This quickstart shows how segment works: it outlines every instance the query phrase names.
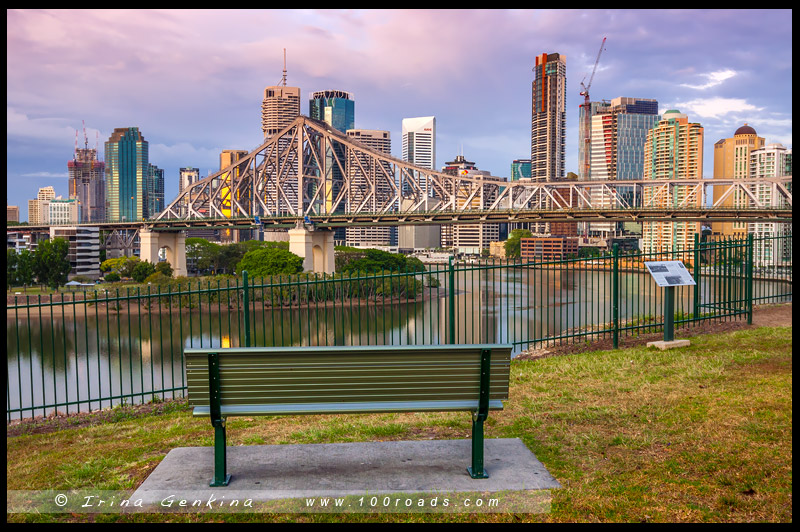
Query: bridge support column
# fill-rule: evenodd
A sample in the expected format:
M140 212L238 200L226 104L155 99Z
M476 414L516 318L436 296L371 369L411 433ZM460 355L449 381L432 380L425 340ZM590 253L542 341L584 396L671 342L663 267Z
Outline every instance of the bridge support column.
M333 274L335 270L334 257L334 231L318 229L311 231L304 228L289 229L289 250L293 253L304 258L303 267L304 271Z
M140 230L139 234L140 242L140 259L149 261L154 264L158 264L159 258L158 253L161 248L166 248L166 259L172 267L174 276L186 276L188 273L186 265L185 240L185 234L181 232L156 232Z

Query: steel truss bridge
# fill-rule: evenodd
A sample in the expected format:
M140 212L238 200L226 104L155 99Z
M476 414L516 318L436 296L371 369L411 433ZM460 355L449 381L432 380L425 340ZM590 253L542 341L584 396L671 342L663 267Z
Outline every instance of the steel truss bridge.
M758 179L733 179L541 182L530 180L507 181L493 176L452 175L418 167L377 151L319 121L300 115L291 125L230 166L188 186L153 220L77 224L98 227L105 232L103 247L131 248L141 229L166 232L209 227L241 229L264 228L291 228L308 219L319 228L354 226L500 223L517 222L717 221L792 222L792 176ZM7 233L47 233L50 226L38 225L7 226Z
M680 220L790 222L792 205L791 176L765 179L749 179L540 182L529 180L508 181L492 176L452 175L418 167L377 151L319 121L300 115L291 125L230 166L187 187L153 220L143 221L152 230L213 226L252 227L256 216L261 227L292 227L304 218L321 227L422 224L575 221L673 221ZM713 198L711 185L723 191Z

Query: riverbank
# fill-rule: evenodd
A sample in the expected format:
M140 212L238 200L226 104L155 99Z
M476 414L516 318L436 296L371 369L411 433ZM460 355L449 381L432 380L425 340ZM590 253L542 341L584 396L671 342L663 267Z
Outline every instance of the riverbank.
M212 303L197 301L198 290L181 293L133 293L116 295L100 294L95 298L84 299L86 293L77 298L70 294L54 294L50 296L35 297L22 301L8 297L7 318L17 317L36 319L40 316L44 319L57 318L96 316L99 311L121 315L134 314L152 315L169 314L212 314L242 310L242 300L233 291L233 297L228 297L232 290L223 289ZM394 307L425 302L431 299L446 297L449 292L446 287L436 288L425 286L415 298L376 296L368 298L348 298L296 303L275 301L265 298L251 297L250 308L255 312L324 310L328 309ZM201 289L203 299L208 299L208 292ZM301 293L306 294L302 290L305 285L299 285ZM219 294L212 288L210 294Z

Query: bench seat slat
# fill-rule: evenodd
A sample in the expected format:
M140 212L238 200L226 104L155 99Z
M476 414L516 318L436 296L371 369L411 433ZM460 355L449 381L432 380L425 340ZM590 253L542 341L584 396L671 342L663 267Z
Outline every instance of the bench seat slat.
M301 390L291 389L265 389L254 388L226 389L223 393L225 404L289 403L298 401L321 402L332 402L363 401L370 400L379 401L388 397L400 400L423 400L430 397L436 397L446 400L470 400L477 401L479 394L471 387L441 387L434 389L427 387L419 387L349 388L340 390L332 389ZM190 404L195 406L208 405L208 393L193 395ZM490 394L489 398L499 400L507 398L507 393L502 393L498 391Z
M334 413L372 413L405 412L448 411L475 411L478 407L478 401L441 401L429 400L427 401L401 401L330 403L299 403L247 405L222 405L221 410L222 416L295 415ZM207 417L210 413L210 407L206 406L196 406L193 411L193 417ZM489 401L489 409L494 410L503 410L502 401L498 400Z

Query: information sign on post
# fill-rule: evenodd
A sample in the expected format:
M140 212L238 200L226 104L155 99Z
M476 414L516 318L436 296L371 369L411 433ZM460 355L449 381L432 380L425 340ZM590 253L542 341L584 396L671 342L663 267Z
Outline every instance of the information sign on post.
M663 287L694 285L696 284L690 273L681 261L655 261L653 262L645 262L645 265L658 286Z
M681 261L655 261L651 262L645 262L645 265L658 286L665 288L664 293L664 342L672 342L674 339L674 314L675 286L681 286L694 285L696 284L689 271Z

